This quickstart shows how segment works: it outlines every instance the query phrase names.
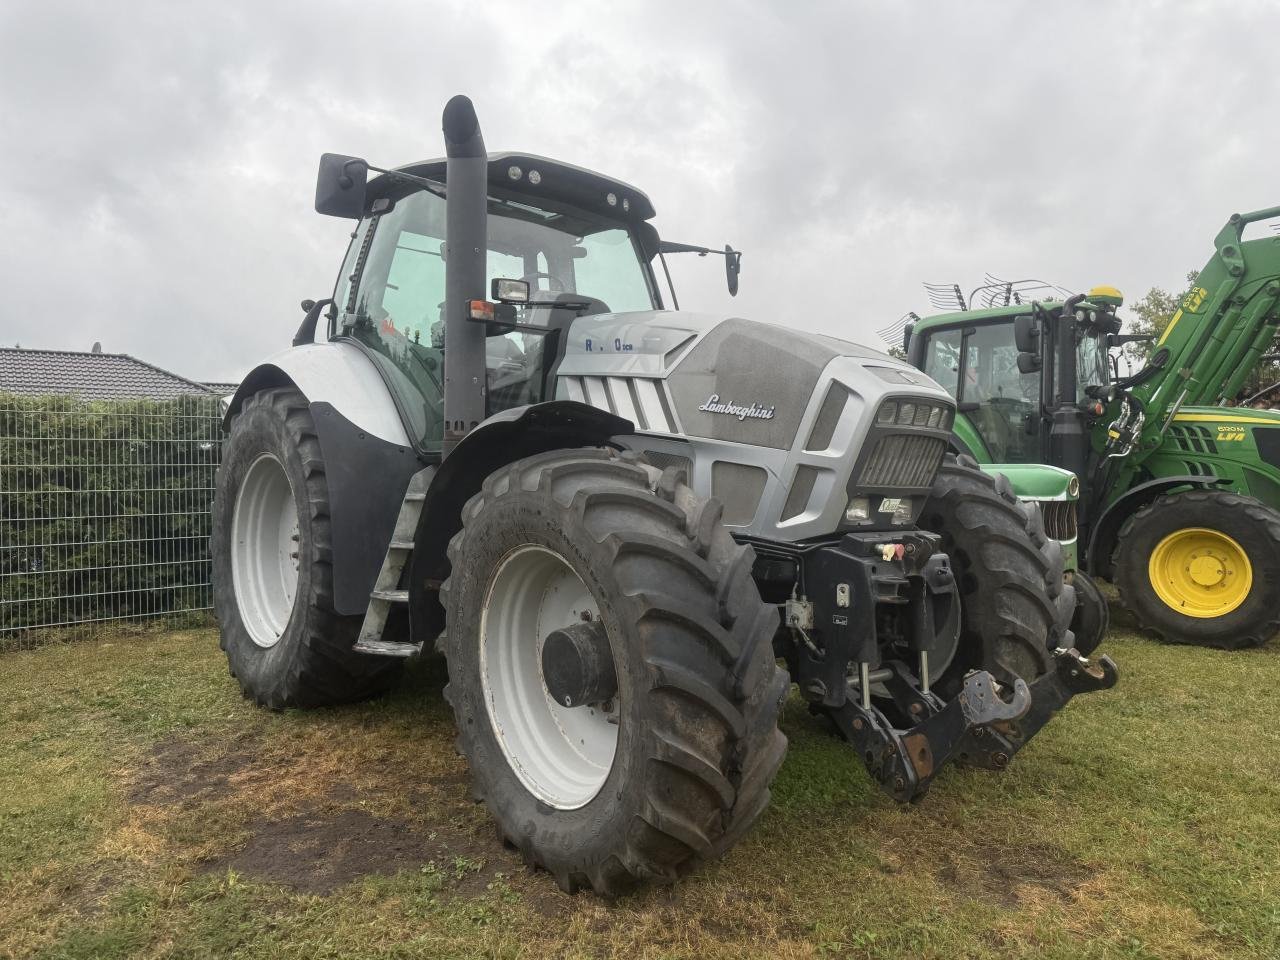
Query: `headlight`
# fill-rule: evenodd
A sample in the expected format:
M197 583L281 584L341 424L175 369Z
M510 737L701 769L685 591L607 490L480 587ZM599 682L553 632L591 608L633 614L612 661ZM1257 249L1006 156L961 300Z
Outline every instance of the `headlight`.
M847 522L854 523L867 521L870 517L870 500L866 497L854 497L850 499L845 512L845 518Z

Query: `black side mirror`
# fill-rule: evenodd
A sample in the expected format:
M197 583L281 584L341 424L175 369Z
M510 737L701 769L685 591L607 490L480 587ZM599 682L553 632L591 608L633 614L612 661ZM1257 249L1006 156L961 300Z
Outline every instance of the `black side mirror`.
M1108 347L1122 346L1129 343L1142 342L1150 342L1156 339L1154 334L1126 334L1112 333L1107 335L1107 343Z
M1017 365L1020 372L1026 374L1041 371L1043 363L1040 351L1041 329L1035 317L1027 315L1015 317L1014 324L1014 340L1018 350Z
M1033 353L1039 353L1041 331L1038 323L1034 317L1029 315L1023 315L1015 318L1014 323L1014 333L1015 345L1020 352Z
M315 208L318 213L348 219L360 219L364 211L369 166L363 159L337 154L324 154L321 158L317 177Z
M742 253L734 250L727 243L724 249L726 277L728 290L731 296L736 296L739 288L739 276L741 269L741 261Z

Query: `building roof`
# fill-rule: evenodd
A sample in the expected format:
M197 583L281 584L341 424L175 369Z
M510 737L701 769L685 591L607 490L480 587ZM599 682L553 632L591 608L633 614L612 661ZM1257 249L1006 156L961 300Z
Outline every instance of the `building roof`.
M87 399L168 399L192 395L220 395L226 391L182 377L125 354L119 354L13 348L0 348L0 392L28 395L71 395Z

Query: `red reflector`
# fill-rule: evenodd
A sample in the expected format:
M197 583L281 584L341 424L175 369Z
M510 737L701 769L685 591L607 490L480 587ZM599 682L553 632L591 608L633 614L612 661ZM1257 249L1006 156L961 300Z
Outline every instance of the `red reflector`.
M899 560L903 558L905 551L905 545L900 543L894 545L894 550L895 558Z
M471 300L469 303L469 315L471 319L487 321L492 320L494 316L494 304L486 300Z

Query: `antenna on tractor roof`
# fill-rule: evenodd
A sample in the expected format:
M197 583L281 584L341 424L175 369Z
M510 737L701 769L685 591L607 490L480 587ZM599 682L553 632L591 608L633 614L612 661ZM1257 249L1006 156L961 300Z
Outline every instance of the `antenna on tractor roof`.
M875 331L877 336L881 338L885 343L892 345L902 344L907 326L918 322L921 318L913 311L909 311L894 322Z
M988 309L1025 303L1035 299L1058 299L1065 300L1073 296L1073 291L1061 286L1036 279L1026 279L1011 281L1002 279L988 272L984 277L984 284L974 289L970 294L969 303L974 306L980 305Z
M960 288L958 284L937 284L925 282L923 285L932 306L937 310L948 311L958 310L963 311L968 308Z

